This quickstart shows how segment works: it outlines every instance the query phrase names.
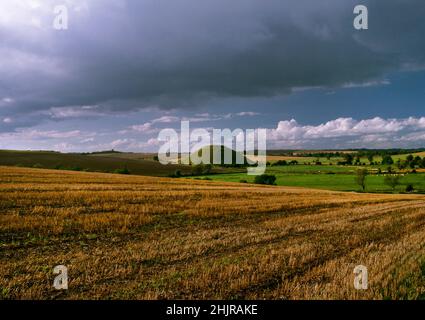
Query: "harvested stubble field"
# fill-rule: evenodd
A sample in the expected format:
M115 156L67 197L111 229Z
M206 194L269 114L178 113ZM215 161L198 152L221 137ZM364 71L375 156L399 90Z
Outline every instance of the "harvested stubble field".
M414 195L377 195L335 192L282 187L273 187L190 180L0 167L0 297L8 299L163 299L237 299L241 298L252 299L416 299L425 296L425 197ZM67 265L70 279L68 291L56 291L52 286L54 265ZM353 268L361 264L367 266L369 273L369 289L362 291L353 288Z

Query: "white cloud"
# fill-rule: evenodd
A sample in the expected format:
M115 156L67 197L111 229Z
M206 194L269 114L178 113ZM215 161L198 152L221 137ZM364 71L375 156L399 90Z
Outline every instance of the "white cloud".
M54 139L58 140L71 139L87 139L92 136L97 135L95 133L85 132L78 130L65 131L49 130L38 130L32 129L30 130L26 129L24 130L20 130L15 132L11 132L5 133L0 134L0 139L4 141L39 141Z
M175 116L164 116L159 118L158 118L151 121L153 124L158 123L171 123L180 121L180 118Z
M159 129L154 127L155 124L166 124L177 123L181 121L187 121L195 123L213 121L217 121L231 118L233 114L219 115L212 115L208 113L203 113L201 114L197 114L192 117L181 117L168 115L157 118L143 124L130 126L129 129L131 130L123 130L118 133L123 134L127 134L132 131L140 133L154 133L159 131Z
M21 129L13 132L0 133L0 149L13 149L36 150L41 150L74 151L82 150L81 146L87 140L96 136L96 133L77 130L64 131L50 130L26 129Z
M6 97L2 99L2 102L9 104L7 103L13 103L14 101L15 100L9 97Z
M55 151L65 152L69 152L74 150L75 148L76 147L72 144L64 142L53 145Z
M350 82L343 85L342 84L342 88L358 88L367 87L380 86L389 85L392 83L387 79L382 79L384 80L366 81L367 82L356 83Z
M153 123L148 122L141 125L134 125L130 127L132 130L137 132L144 133L149 133L154 131L152 124Z
M135 125L130 128L136 131L145 132L152 129L152 125L159 123L163 124L176 123L181 121L200 122L217 121L230 119L235 116L254 116L259 115L259 113L253 112L242 112L234 114L233 113L214 115L209 113L205 113L197 114L192 117L183 117L173 116L169 115L154 119L149 122L145 123L141 125Z
M242 112L235 114L238 116L256 116L260 114L256 112L252 112L248 111L250 112Z
M99 106L93 105L95 106L80 106L58 107L54 107L44 113L53 119L58 119L62 120L74 118L93 117L104 115L104 113L99 110Z
M83 143L88 143L93 142L96 140L93 138L86 138L88 139L84 139L79 142Z
M116 148L122 146L124 146L128 144L130 140L128 139L118 139L113 141L109 144L113 147Z
M299 124L295 119L280 121L275 129L267 129L269 148L333 148L337 149L352 148L362 148L425 147L425 117L416 118L412 117L400 119L386 119L378 117L368 119L358 120L349 117L345 118L339 118L315 125L307 125ZM133 126L133 130L146 134L151 133L152 125L152 121L139 126ZM158 142L148 144L144 143L136 145L134 142L128 141L126 147L135 146L148 148L152 148L158 145ZM205 127L206 130L212 130L212 127ZM201 117L210 117L210 115L205 114ZM239 114L233 114L237 116L242 116Z
M31 139L58 139L77 138L81 137L82 133L78 130L68 131L63 131L49 130L45 131L41 130L25 130L15 133L15 135Z
M268 130L268 138L269 142L280 147L289 146L310 147L315 145L329 148L342 146L347 147L351 147L355 145L360 148L367 147L379 147L379 143L386 142L390 147L398 144L401 146L402 142L413 142L416 144L425 144L425 117L417 118L412 117L405 119L385 119L378 117L358 121L352 118L340 118L317 125L300 125L297 121L293 119L289 121L280 121L277 128Z
M132 138L126 139L119 139L115 140L110 143L104 143L100 145L94 146L94 150L102 150L117 149L123 151L136 151L140 152L149 150L153 150L157 151L157 146L161 143L157 139L153 138L149 139L146 141L139 141Z

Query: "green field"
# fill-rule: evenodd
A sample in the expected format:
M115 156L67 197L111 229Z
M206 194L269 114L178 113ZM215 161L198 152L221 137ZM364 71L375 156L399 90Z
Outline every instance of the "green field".
M240 168L228 168L214 167L211 175L192 177L194 166L173 164L165 166L153 160L154 154L110 152L103 152L87 154L77 153L64 153L45 151L0 151L0 165L7 166L27 167L51 169L113 173L124 168L128 169L130 174L150 176L169 176L178 171L183 175L196 179L208 179L227 182L240 182L244 180L249 183L254 183L254 177L246 175L246 169ZM412 184L415 193L425 193L425 174L424 169L417 169L418 173L411 173L411 168L398 173L403 175L400 182L394 191L384 183L385 175L388 165L368 165L369 161L365 158L361 158L361 163L367 164L360 166L348 166L336 165L337 162L344 159L339 157L319 158L298 156L294 157L272 155L268 159L271 164L279 160L297 160L299 165L275 166L268 166L266 173L277 176L276 184L282 186L290 186L341 191L360 191L360 186L356 184L355 179L356 171L360 168L367 169L370 173L366 180L366 192L386 193L393 192L405 192L407 185ZM406 160L407 154L392 156L395 162L399 159ZM373 161L381 161L382 157L376 156ZM425 156L424 152L412 155ZM318 159L323 165L315 164ZM392 165L393 170L397 170L396 166ZM379 169L385 174L378 174Z
M280 186L290 186L331 190L340 191L361 191L361 187L355 183L355 173L358 167L352 166L318 166L296 165L294 166L268 167L266 173L274 175L277 177L276 184ZM425 174L419 173L414 174L404 174L400 181L400 185L396 187L395 192L405 192L407 184L412 184L416 193L425 193ZM369 174L366 179L366 192L388 193L393 192L391 188L384 183L385 174ZM199 179L210 179L215 181L234 182L240 182L245 179L249 184L254 182L254 176L249 176L245 173L239 173L235 174L219 174L197 177Z
M284 160L289 161L294 160L298 161L299 164L312 165L317 161L321 162L324 165L335 165L339 162L344 160L343 156L322 157L300 156L281 156L274 154L272 150L267 158L270 163L274 163L278 160ZM395 164L399 160L406 160L409 153L404 154L400 154L392 155L392 158ZM366 165L371 164L367 157L361 155L360 159L360 163L364 163ZM411 155L415 156L425 157L425 152L419 152L415 153L410 153ZM372 161L378 162L382 162L382 156L374 156ZM376 168L381 167L381 168L386 166L375 166ZM356 157L356 153L353 153L353 156Z
M391 158L393 158L395 162L396 161L399 159L401 160L405 160L409 154L402 154L400 155L395 155ZM425 152L419 152L417 153L412 153L412 154L415 158L416 156L425 157Z

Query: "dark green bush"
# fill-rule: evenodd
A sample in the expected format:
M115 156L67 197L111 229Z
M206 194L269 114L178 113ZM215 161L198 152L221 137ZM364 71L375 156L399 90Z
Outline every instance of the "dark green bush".
M414 188L412 184L408 184L406 187L406 192L410 192L409 193L414 191Z
M289 163L285 160L279 160L275 162L271 165L274 166L287 166L288 164Z
M126 174L126 175L130 174L130 172L126 166L125 168L121 169L116 169L114 172L114 173L119 174Z
M255 181L253 181L257 184L271 185L275 185L276 177L277 176L264 174L255 177Z

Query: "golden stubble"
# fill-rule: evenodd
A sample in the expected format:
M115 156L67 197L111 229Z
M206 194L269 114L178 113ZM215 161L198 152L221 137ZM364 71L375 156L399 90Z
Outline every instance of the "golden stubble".
M242 298L255 299L415 299L424 295L425 197L416 195L387 195L346 193L282 187L272 187L203 181L0 167L0 298L25 299L234 299ZM59 292L53 289L53 266L65 263L69 270L70 282L68 292ZM369 273L369 289L363 291L355 290L353 284L353 268L361 264L367 266Z

